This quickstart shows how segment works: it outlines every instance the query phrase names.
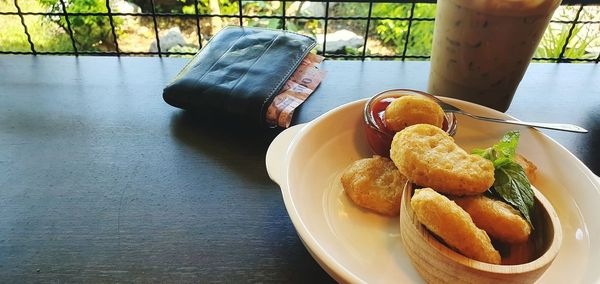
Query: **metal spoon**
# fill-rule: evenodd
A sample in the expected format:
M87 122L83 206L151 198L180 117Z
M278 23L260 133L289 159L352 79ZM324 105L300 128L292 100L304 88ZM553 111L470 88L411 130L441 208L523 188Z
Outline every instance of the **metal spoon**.
M470 117L476 119L486 121L499 123L503 123L527 126L541 128L564 131L580 133L586 133L589 131L577 125L570 124L550 123L526 122L522 121L501 119L495 118L485 117L476 115L466 112L459 108L444 102L436 97L432 95L431 96L442 108L445 112L449 112L462 114Z

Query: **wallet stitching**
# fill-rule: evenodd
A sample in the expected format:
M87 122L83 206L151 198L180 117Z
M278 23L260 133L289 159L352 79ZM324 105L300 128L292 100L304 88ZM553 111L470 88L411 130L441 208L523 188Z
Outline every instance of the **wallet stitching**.
M262 103L259 121L261 123L265 122L263 118L265 113L264 109L267 102L273 98L274 93L277 89L281 89L282 85L284 81L288 80L293 73L297 69L301 62L299 59L303 59L310 51L316 44L312 38L302 35L306 38L311 40L311 44L305 47L303 51L297 54L293 61L295 61L293 68L288 69L287 73L282 78L273 88L269 93L269 94ZM299 35L301 34L291 33L295 35Z
M196 86L200 85L201 81L211 72L214 67L237 43L242 37L246 35L246 30L243 30L243 32L227 50L207 69L201 77L194 81Z
M277 35L274 39L273 38L269 44L269 46L264 50L263 51L260 56L257 57L257 58L248 69L249 70L251 70L254 65L259 61L268 50L272 47L276 40L280 38L281 34L277 34ZM235 90L238 85L242 80L244 78L248 75L249 72L247 72L241 77L240 77L236 83L231 89L228 95L229 96ZM261 113L262 111L262 106L261 108ZM273 91L269 92L270 93Z
M286 30L277 29L267 28L249 27L245 27L245 29L258 30L263 30L276 32L280 33L282 32L293 36L302 37L311 41L311 44L309 44L310 49L312 49L315 45L316 47L315 39L309 36Z

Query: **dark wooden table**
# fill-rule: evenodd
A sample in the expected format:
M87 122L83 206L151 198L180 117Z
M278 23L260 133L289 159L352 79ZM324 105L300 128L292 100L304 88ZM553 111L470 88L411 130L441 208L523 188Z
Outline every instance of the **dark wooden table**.
M162 89L188 60L182 59L91 57L0 56L0 282L288 282L309 283L333 281L311 257L298 238L284 207L278 186L269 180L264 163L265 150L277 132L240 129L226 122L198 117L169 106L162 101ZM598 175L600 168L600 64L533 64L528 71L508 112L522 120L575 123L590 130L589 135L544 131L572 152ZM356 62L328 61L323 65L329 74L318 90L297 112L294 123L308 122L336 106L391 88L426 89L429 62Z

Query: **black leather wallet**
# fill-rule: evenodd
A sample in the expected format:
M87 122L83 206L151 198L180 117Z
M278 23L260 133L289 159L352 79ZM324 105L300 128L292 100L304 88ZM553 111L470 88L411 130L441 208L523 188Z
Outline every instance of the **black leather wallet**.
M303 59L317 43L313 38L288 31L254 28L226 27L212 38L207 45L202 48L163 91L163 98L168 104L180 108L193 111L210 112L229 119L233 118L240 121L263 127L267 127L265 120L265 113L272 100L297 68Z

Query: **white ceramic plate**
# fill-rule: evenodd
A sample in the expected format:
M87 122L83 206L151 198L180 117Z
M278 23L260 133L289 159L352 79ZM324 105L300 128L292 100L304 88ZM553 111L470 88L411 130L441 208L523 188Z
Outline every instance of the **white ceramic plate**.
M339 179L340 172L353 161L372 155L362 129L362 109L366 100L361 100L338 107L307 124L295 126L281 133L273 142L269 148L266 159L269 176L280 185L288 213L300 237L311 254L328 273L338 281L357 283L419 283L423 281L413 267L401 243L398 218L386 218L358 208L344 194ZM538 166L538 180L533 184L553 203L561 222L564 238L559 254L549 269L540 279L540 283L600 283L600 181L585 165L558 143L537 130L516 126L481 122L458 115L458 131L455 137L456 142L468 151L475 147L488 147L497 142L505 132L515 129L521 130L521 139L518 151ZM493 117L511 118L505 114L475 104L452 99L444 100L474 113Z

